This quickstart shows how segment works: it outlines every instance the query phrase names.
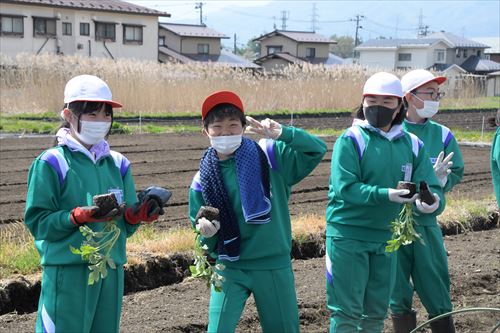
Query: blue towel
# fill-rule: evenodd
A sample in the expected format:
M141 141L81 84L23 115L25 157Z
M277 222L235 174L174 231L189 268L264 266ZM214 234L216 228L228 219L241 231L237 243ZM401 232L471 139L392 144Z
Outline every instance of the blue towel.
M258 144L251 140L243 138L241 146L235 151L236 169L244 218L247 223L261 224L270 222L270 212L271 208L270 197L270 187L269 168L266 156ZM200 179L203 198L206 204L219 209L221 227L219 231L218 250L219 260L235 261L239 259L241 238L237 219L233 210L221 176L218 157L214 148L210 147L205 153L200 163Z

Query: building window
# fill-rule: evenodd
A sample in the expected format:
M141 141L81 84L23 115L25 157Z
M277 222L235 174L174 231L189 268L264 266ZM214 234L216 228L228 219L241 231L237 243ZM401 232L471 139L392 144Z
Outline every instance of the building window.
M56 36L56 19L48 18L46 18L34 17L34 36Z
M477 50L477 57L481 57L481 50Z
M282 52L282 46L267 46L267 54L279 53Z
M197 50L198 54L209 54L209 44L197 44Z
M456 49L456 58L460 58L460 50L458 49Z
M90 36L90 24L88 23L80 23L80 35L85 36Z
M95 22L95 39L98 41L104 40L105 41L110 41L115 42L116 40L116 30L115 23Z
M62 34L64 35L71 36L72 34L72 23L67 22L63 22L62 25Z
M436 53L436 62L439 63L444 63L445 61L445 51L443 50L437 50Z
M398 61L411 61L411 53L401 53L399 54L398 55Z
M160 46L165 46L165 36L159 36L159 41L158 39L159 45Z
M143 27L141 26L123 25L124 30L123 35L124 33L123 40L124 44L138 44L142 45L143 43Z
M463 51L463 58L467 58L468 56L468 52L467 51L469 50L465 49Z
M306 58L315 58L315 48L306 48Z
M0 18L0 24L1 28L0 30L2 35L14 35L23 36L24 34L24 30L23 17L9 16L3 16L3 14Z

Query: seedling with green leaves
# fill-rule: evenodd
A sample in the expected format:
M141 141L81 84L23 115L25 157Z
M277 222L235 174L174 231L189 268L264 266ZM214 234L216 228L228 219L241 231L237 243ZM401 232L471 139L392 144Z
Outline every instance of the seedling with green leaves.
M102 231L94 231L86 225L80 226L79 230L85 238L79 249L72 246L70 246L71 252L78 255L81 255L82 260L89 263L89 267L90 271L88 281L88 285L92 285L97 282L102 278L106 278L108 265L112 269L116 269L116 266L111 256L111 250L118 239L120 234L120 230L113 221L106 223Z
M189 267L191 274L193 278L199 278L205 280L208 288L212 285L217 292L222 291L222 284L224 281L224 277L217 272L225 269L225 265L221 264L212 265L209 261L207 256L207 252L208 248L207 245L201 245L201 235L197 234L194 249L194 263Z
M386 252L393 252L398 250L401 245L408 245L417 240L423 241L418 233L415 231L414 226L416 223L414 216L413 203L405 203L397 219L391 222L392 239L387 242Z

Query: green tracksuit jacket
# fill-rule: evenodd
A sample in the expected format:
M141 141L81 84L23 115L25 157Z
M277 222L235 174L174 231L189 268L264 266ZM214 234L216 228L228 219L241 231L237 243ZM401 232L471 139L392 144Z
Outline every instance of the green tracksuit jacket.
M494 138L493 139L491 153L491 168L493 185L497 202L498 207L500 208L500 127L497 127Z
M126 237L132 235L139 225L129 225L122 217L115 222L122 231L111 253L117 267L116 272L108 268L109 276L91 286L87 286L88 274L88 263L82 261L81 257L72 253L69 246L79 248L84 238L77 227L70 220L70 211L79 206L90 206L94 195L114 192L118 200L129 205L134 204L137 200L129 162L122 154L109 150L108 144L103 140L92 147L90 152L70 137L66 129L61 129L58 133L60 145L45 151L35 159L29 171L25 216L25 223L35 239L35 245L40 255L43 268L42 287L37 325L37 331L44 329L51 331L73 331L86 332L97 329L105 329L109 331L117 331L118 327L123 289L123 266L126 262ZM110 313L97 314L95 309L100 307L100 302L108 302L111 296L113 309L108 308ZM86 223L86 225L97 232L104 227L104 223ZM103 315L110 318L102 318L101 322L95 319Z
M450 296L450 283L446 252L444 246L441 231L438 225L436 216L422 214L415 215L416 231L421 235L422 241L401 247L398 253L398 268L394 291L391 297L390 305L392 313L401 314L412 312L413 290L417 292L430 317L433 317L451 311L452 307ZM461 180L464 172L464 164L458 144L452 133L448 128L429 119L421 124L413 123L405 120L403 124L405 130L418 136L425 144L425 149L429 155L432 164L434 164L440 152L444 150L445 156L453 152L453 164L443 191L448 192Z
M288 270L288 278L273 291L261 293L265 299L256 299L257 307L267 307L263 312L269 319L267 324L261 315L261 321L264 331L282 330L281 319L291 321L298 329L298 318L290 256L291 248L291 228L288 201L293 186L304 178L319 164L327 149L325 143L317 137L313 136L298 128L282 126L282 134L278 140L263 139L259 143L268 158L270 167L271 197L271 220L268 224L255 225L247 224L244 220L236 172L236 164L233 157L219 162L222 177L233 209L237 218L241 236L241 249L239 261L221 261L227 268L220 273L226 278L222 288L227 288L243 273L249 281L238 295L233 294L224 296L227 289L220 293L212 292L210 307L209 331L233 331L246 299L251 292L258 296L260 290L273 286L272 280L262 280L261 273L253 271L272 271L281 274L280 270ZM194 177L189 194L189 213L193 227L195 224L195 217L200 207L204 204L198 172ZM237 298L242 300L230 314L220 310L220 303L226 298ZM285 312L292 311L296 313L279 313L279 309L274 307L276 294L288 294L282 303ZM202 241L209 246L209 251L216 251L217 235Z
M340 332L355 331L359 326L363 331L374 332L382 330L396 271L395 255L384 252L386 243L391 237L390 223L397 218L402 206L389 200L388 188L396 188L398 181L404 180L405 170L412 182L418 183L422 180L427 181L432 191L438 194L441 199L440 206L436 212L427 215L435 216L441 212L444 207L444 198L428 156L423 147L423 143L415 136L402 130L402 125L394 125L387 134L371 127L366 121L356 120L354 125L345 131L335 142L331 165L331 173L328 196L329 200L326 212L327 226L327 253L326 257L327 277L327 303L331 312L330 332Z

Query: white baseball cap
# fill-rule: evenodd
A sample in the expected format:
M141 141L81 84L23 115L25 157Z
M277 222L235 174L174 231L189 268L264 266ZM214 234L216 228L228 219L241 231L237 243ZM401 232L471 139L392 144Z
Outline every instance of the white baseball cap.
M64 92L64 103L70 103L76 101L80 101L103 102L111 105L113 108L122 107L121 104L112 100L112 94L107 84L101 79L92 75L81 75L74 77L67 82Z
M404 75L401 80L402 85L404 93L412 91L430 82L435 81L440 85L448 79L443 76L435 76L430 72L426 70L421 69L417 69L409 72Z
M403 92L401 82L398 77L390 73L384 72L378 72L370 77L365 83L363 90L363 96L370 95L395 96L395 97L403 98Z

